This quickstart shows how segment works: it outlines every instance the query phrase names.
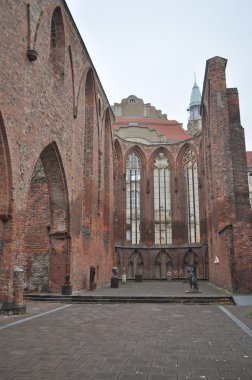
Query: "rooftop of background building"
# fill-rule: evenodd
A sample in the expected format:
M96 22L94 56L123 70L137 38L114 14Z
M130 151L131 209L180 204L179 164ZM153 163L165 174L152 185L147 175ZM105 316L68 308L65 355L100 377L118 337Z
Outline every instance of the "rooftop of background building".
M248 151L247 153L246 151L247 163L247 167L251 167L252 169L252 151Z
M122 99L121 103L116 103L112 106L116 119L113 127L117 136L128 141L144 143L148 144L155 143L172 143L185 140L191 137L183 128L182 123L180 123L175 120L169 120L166 114L163 114L161 110L158 110L149 103L144 103L142 99L138 98L134 95L131 95L126 98Z
M117 131L122 128L128 129L128 134L130 134L130 129L134 128L136 130L137 128L139 132L147 137L147 133L150 133L152 130L157 132L155 136L152 137L156 140L152 142L175 142L188 139L190 137L183 128L181 123L179 123L175 120L161 119L146 119L148 118L137 119L133 118L131 119L117 119L112 127Z

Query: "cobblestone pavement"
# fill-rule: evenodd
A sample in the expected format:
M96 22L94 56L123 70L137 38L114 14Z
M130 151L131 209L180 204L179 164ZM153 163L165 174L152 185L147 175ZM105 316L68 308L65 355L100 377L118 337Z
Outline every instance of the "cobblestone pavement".
M72 380L91 380L107 379L111 380L160 379L198 379L215 380L252 379L252 339L217 306L213 305L130 304L107 304L57 305L30 303L27 308L31 311L30 318L21 324L11 325L14 321L22 321L17 317L9 317L8 324L0 325L0 380ZM38 315L40 304L42 314L46 309L51 313ZM231 313L236 307L226 307ZM53 312L53 307L62 309Z

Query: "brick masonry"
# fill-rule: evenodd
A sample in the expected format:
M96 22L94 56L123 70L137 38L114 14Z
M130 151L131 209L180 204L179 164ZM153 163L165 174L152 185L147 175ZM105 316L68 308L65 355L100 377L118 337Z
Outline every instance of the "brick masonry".
M202 99L203 109L203 123L202 138L203 148L202 157L204 164L204 176L203 181L205 193L206 206L207 235L209 251L209 271L211 280L225 287L235 291L248 292L252 290L251 260L252 254L251 211L249 199L244 134L240 121L238 93L236 89L227 89L225 76L226 60L219 57L215 57L207 61ZM213 263L217 255L219 263Z
M2 21L0 56L1 63L0 82L0 171L1 175L0 218L0 291L1 300L12 302L13 296L13 268L20 265L25 271L25 285L31 289L48 287L50 291L60 291L65 279L66 272L70 272L73 289L89 288L90 266L96 269L95 282L102 284L109 282L111 269L113 262L113 162L108 158L112 156L111 121L113 117L107 99L94 67L64 1L49 1L33 2L28 6L26 1L15 2L6 0L1 6L0 15ZM46 183L35 184L31 182L32 172L39 157L42 161L46 177ZM29 50L37 51L37 60L31 60L34 54Z

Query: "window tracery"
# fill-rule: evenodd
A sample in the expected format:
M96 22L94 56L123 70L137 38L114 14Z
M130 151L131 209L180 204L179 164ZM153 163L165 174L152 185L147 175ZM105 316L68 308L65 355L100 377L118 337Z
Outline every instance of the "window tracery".
M154 222L155 244L172 244L172 235L171 212L171 201L170 178L170 172L169 163L167 158L163 152L160 152L156 157L153 167L154 173L153 172L154 186Z
M126 240L130 241L133 244L139 244L140 240L140 187L141 173L140 162L139 158L135 152L132 152L129 156L127 161L126 168Z
M189 147L185 152L182 160L182 164L184 169L184 173L186 181L187 206L187 215L188 237L188 241L193 243L200 242L200 231L199 208L199 200L198 181L197 160L195 152Z

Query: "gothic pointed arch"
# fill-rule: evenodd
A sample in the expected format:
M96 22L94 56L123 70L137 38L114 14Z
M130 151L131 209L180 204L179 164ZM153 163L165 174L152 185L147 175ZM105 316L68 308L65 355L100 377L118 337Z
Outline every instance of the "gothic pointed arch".
M154 277L157 279L165 279L167 278L167 274L168 272L172 273L172 266L173 264L172 259L168 252L164 249L161 249L156 256L155 261L154 268L155 274L154 272Z
M8 140L3 117L0 110L0 177L1 181L0 192L0 281L1 285L0 290L0 302L8 302L13 300L10 291L12 287L12 273L11 269L13 264L12 261L12 234L13 230L12 215L12 174L11 161Z
M125 157L125 191L126 197L125 201L126 205L126 213L125 217L126 223L126 240L132 244L139 244L141 240L141 212L142 208L141 204L142 182L142 177L144 169L142 169L146 167L146 161L144 155L142 151L138 146L133 146L127 153Z
M205 166L204 159L205 161L204 152L204 146L202 138L200 141L199 150L199 165L198 169L199 177L199 204L201 205L205 205L206 203L206 190L204 185L205 177ZM206 237L207 230L206 223L206 206L202 206L201 208L200 206L200 233L202 241L205 241Z
M9 149L6 131L5 129L4 122L1 112L0 113L0 176L1 180L0 193L0 219L8 219L8 216L11 212L12 176L11 167L11 162Z
M193 158L196 163L198 163L198 155L197 150L193 143L185 143L180 149L177 158L177 165L183 165L183 164L187 158L187 160L189 159L188 154L191 156L195 157Z
M191 144L186 143L181 149L178 155L177 162L177 166L179 171L179 175L180 181L179 188L181 200L184 204L181 210L182 225L184 226L185 241L191 243L200 242L200 220L199 197L199 185L198 162L198 155L195 147Z
M111 127L110 112L109 107L106 111L105 117L104 130L104 145L103 149L104 155L104 171L103 169L104 178L103 183L104 181L104 196L103 219L103 223L105 231L109 230L110 213L109 206L110 202L109 200L112 189L110 189L111 177L110 166L111 168L111 154L112 152L110 148L111 146L111 133L110 135Z
M166 156L170 166L173 171L174 169L174 165L175 165L173 156L169 150L164 147L159 147L153 151L149 160L149 166L153 166L154 161L157 155L161 153Z
M134 145L129 149L128 150L125 155L125 161L126 161L130 154L133 152L139 157L140 163L142 170L145 170L147 163L146 157L144 152L138 145Z
M117 138L114 142L114 155L116 159L117 163L117 167L119 168L120 167L122 171L123 169L123 160L122 149L119 141L118 140Z
M56 7L53 12L51 22L51 28L50 51L50 57L54 74L58 77L59 83L63 81L65 66L65 33L62 12L60 7Z
M69 202L68 192L66 179L63 165L61 157L56 142L52 142L41 152L40 157L46 177L48 188L50 200L51 217L52 223L51 227L53 232L59 231L62 232L69 232L70 225Z
M93 146L94 132L94 128L96 121L95 88L94 77L92 69L87 72L85 86L85 114L84 137L84 165L83 169L84 183L84 216L86 224L90 225L92 220L92 210L93 188L93 159L94 151Z
M184 276L185 278L187 274L187 268L189 264L193 264L194 265L196 269L196 273L198 274L198 269L199 263L197 258L197 254L194 252L192 248L187 248L189 249L185 252L183 260L183 268Z
M80 77L77 94L76 107L75 114L77 118L79 111L81 111L81 109L79 110L80 107L85 109L85 89L87 76L91 69L92 72L92 68L93 67L89 66L85 68Z
M143 275L144 271L144 261L143 257L141 253L138 249L134 249L129 258L128 263L128 277L130 278L134 278L136 274L138 274Z
M154 244L172 244L172 196L173 160L167 150L161 147L154 151L151 157L150 162L151 191L153 202L152 201L153 209L153 218L154 224L153 228L154 232Z
M27 202L25 222L24 247L25 254L23 258L26 288L30 290L41 290L60 291L64 283L66 275L69 275L71 270L70 265L71 240L70 235L70 222L69 201L67 185L63 163L56 142L52 142L44 148L34 165L31 175L31 179Z
M123 167L123 158L122 149L119 141L116 139L114 142L113 157L114 155L114 186L115 190L114 194L115 200L115 213L114 217L115 227L115 242L123 243L124 239L124 234L125 208L120 206L125 204L125 183L123 173L124 172Z

